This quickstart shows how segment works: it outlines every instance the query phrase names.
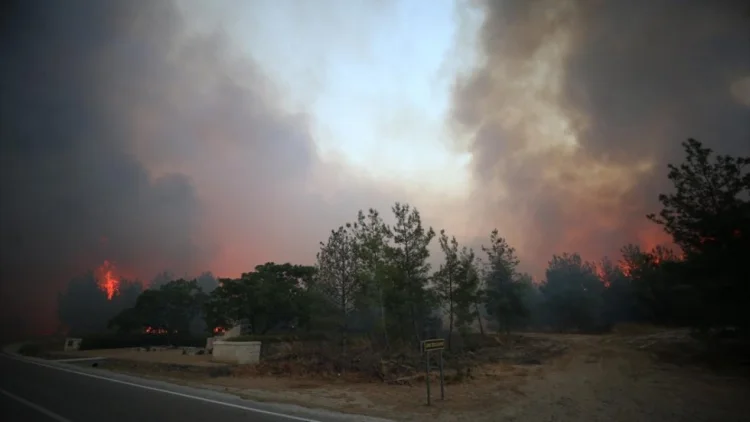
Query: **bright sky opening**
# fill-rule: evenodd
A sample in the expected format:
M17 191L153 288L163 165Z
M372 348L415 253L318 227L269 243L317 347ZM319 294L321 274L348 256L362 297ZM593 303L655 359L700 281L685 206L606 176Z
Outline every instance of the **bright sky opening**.
M411 188L460 196L469 192L471 155L457 150L445 126L454 74L446 74L460 24L453 0L381 2L355 1L325 1L314 7L307 3L289 0L207 3L183 0L181 4L188 24L200 32L221 26L232 43L264 69L272 81L283 91L285 107L309 114L319 153L324 160L342 160L356 171L373 179L406 184Z

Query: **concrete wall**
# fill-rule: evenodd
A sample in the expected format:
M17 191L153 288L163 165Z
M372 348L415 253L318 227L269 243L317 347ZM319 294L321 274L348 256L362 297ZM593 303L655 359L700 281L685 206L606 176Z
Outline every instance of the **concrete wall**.
M76 351L80 349L80 347L82 340L81 338L66 338L64 345L64 351Z
M215 339L213 343L212 361L241 364L247 364L258 363L260 358L261 342L257 341L238 342Z

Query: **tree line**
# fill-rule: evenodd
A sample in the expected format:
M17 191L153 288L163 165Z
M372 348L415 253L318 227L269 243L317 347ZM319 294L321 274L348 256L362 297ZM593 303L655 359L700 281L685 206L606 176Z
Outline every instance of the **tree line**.
M497 229L491 231L480 251L460 244L454 236L425 225L417 208L397 202L391 209L394 224L387 224L377 210L360 211L355 219L335 229L320 246L315 266L266 263L235 279L219 279L217 287L208 294L195 281L177 280L141 293L134 305L111 319L110 326L125 331L157 328L168 332L190 329L191 322L200 319L208 331L243 321L255 335L276 332L322 332L336 335L345 353L351 335L365 335L382 348L415 344L429 337L444 336L450 341L473 331L543 330L598 332L625 321L692 327L701 332L731 326L746 334L750 324L749 269L742 259L750 257L750 175L747 171L750 158L717 155L692 138L684 143L685 161L679 165L669 165L669 179L675 189L659 197L663 209L646 217L672 237L674 250L661 246L647 252L636 245L625 245L616 260L587 261L577 253L564 253L551 257L543 280L535 282L529 274L520 271L516 251ZM436 269L429 265L430 245L437 238L443 260Z

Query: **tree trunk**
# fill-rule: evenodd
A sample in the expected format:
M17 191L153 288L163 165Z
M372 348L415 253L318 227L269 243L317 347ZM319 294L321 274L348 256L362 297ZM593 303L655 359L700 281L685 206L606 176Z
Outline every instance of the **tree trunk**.
M384 300L384 295L383 280L378 280L379 269L377 263L371 258L370 267L373 272L373 280L375 283L378 290L381 321L383 331L383 335L385 344L385 349L388 350L389 348L389 340L386 314Z
M454 319L453 310L453 306L451 302L450 306L449 315L449 323L448 344L448 349L452 351L452 345L451 347L452 341L452 336L453 328L454 322L453 324Z
M413 302L412 303L410 307L411 309L411 316L414 333L417 346L418 345L420 344L421 338L419 332L419 328L417 322L416 315L416 311Z
M475 309L477 317L477 319L481 335L484 336L485 334L482 321L481 313L479 307L478 302L475 302Z
M346 372L347 360L347 333L348 329L347 318L346 312L344 307L343 313L343 317L341 327L341 369L342 373Z
M449 285L448 283L449 291L448 297L449 299L449 323L448 344L448 349L452 351L452 336L454 321L453 297L453 290L452 281L449 277Z
M382 286L379 286L379 297L380 303L381 319L381 323L383 328L383 332L385 344L385 349L388 350L389 348L389 340L387 324L387 320L385 310L383 295L383 290Z
M340 326L341 338L341 350L343 356L346 352L346 340L347 320L346 303L345 292L342 288L340 305L341 307L341 322Z

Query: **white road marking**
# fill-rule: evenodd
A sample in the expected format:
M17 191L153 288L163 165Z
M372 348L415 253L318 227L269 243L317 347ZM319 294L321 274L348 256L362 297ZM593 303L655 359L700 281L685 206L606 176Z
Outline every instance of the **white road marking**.
M0 393L25 405L59 422L71 422L70 420L63 417L40 406L25 399L7 391L3 389L0 389Z
M103 360L106 358L98 357L86 357L82 358L78 358L58 359L53 360L56 362L62 362L66 363L75 362L81 362L95 360Z
M33 364L39 366L88 377L144 389L196 400L223 406L277 417L302 422L321 422L321 421L269 411L221 401L158 388L106 377L73 370L43 363L37 361L5 354L6 357L23 362ZM61 422L71 422L62 418L57 420ZM34 406L32 403L24 402Z

